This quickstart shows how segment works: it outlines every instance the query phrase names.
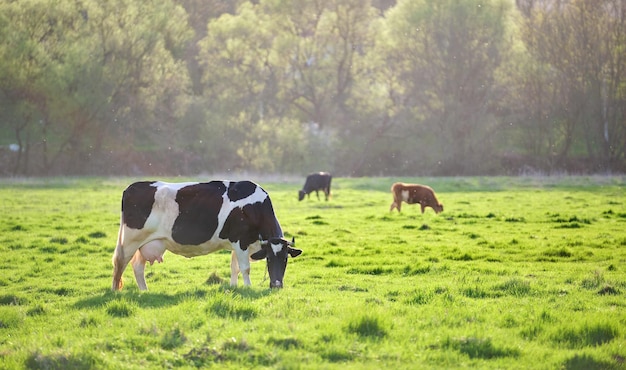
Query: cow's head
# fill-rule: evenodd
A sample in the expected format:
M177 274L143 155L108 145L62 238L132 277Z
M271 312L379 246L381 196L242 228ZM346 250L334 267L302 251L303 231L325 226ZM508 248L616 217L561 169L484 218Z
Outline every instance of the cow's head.
M283 280L286 269L287 261L289 256L296 257L302 253L301 250L293 248L295 245L295 238L290 242L282 238L271 238L266 241L261 241L261 250L249 256L254 260L260 260L265 258L267 262L267 267L270 280L270 288L283 288Z
M299 190L298 196L298 200L301 201L303 200L306 194L304 190Z

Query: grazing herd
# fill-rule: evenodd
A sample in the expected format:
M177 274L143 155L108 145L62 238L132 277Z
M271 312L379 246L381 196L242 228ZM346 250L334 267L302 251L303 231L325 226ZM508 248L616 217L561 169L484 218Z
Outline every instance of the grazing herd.
M288 257L297 257L303 252L295 247L295 239L286 240L279 222L275 215L272 203L267 192L258 185L249 181L224 181L173 183L153 181L131 183L123 192L121 206L121 217L117 243L113 256L113 290L121 290L123 286L122 274L130 262L139 290L147 290L144 271L146 263L163 262L163 254L167 251L190 258L226 249L231 251L231 286L237 286L240 272L245 286L250 286L250 261L265 259L270 280L269 288L282 288ZM427 206L439 213L443 211L443 205L438 201L432 187L416 184L394 183L391 188L393 199L390 210L397 209L400 213L402 201L408 204L420 204L422 214ZM297 196L300 201L314 190L319 201L318 191L324 191L326 201L330 200L332 175L326 172L308 174L304 185Z

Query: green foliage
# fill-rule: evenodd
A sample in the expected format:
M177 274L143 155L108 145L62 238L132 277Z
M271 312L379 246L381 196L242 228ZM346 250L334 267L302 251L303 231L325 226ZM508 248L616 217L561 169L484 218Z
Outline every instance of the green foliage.
M623 272L625 219L615 207L624 203L625 177L568 177L334 178L332 200L296 200L302 179L255 178L269 192L285 234L295 237L304 254L289 260L283 290L268 289L264 262L251 264L252 287L229 286L230 253L221 252L189 259L167 252L164 263L145 266L149 292L138 291L130 265L124 273L125 285L121 292L111 292L112 270L111 259L118 231L120 195L133 179L73 178L17 179L0 181L0 199L5 217L0 218L0 253L0 368L226 368L411 368L418 364L426 368L621 368L626 357L623 346L626 334L624 316L626 282ZM388 187L397 180L430 184L446 207L443 213L421 212L417 205L404 205L401 213L388 211L392 198ZM555 226L577 222L582 227L563 229Z
M625 23L620 21L621 0L604 0L601 7L586 0L572 0L555 7L548 1L473 0L405 1L335 0L273 0L245 1L154 0L144 4L128 0L110 2L61 0L30 0L0 2L0 175L59 174L136 174L153 173L177 175L210 172L253 171L302 174L323 168L337 174L354 176L409 173L454 175L483 174L623 171L626 167L623 88L626 75L623 68ZM575 228L584 226L579 222L558 227Z

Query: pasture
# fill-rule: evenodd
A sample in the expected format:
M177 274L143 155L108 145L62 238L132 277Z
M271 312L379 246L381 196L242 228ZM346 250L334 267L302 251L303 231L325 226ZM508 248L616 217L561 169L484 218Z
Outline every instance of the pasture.
M333 178L331 201L296 200L301 180L255 180L269 192L284 230L305 253L289 262L283 290L269 290L263 262L252 263L252 288L230 288L230 254L225 252L189 259L166 253L163 264L146 265L148 292L138 292L131 268L126 269L124 290L111 293L112 255L118 232L121 191L135 179L0 180L0 369L278 368L283 369L477 368L538 369L621 369L626 368L626 177L611 177L431 178ZM422 216L417 205L403 205L401 213L388 211L392 198L389 188L394 181L417 182L433 186L445 210L437 216L429 207Z

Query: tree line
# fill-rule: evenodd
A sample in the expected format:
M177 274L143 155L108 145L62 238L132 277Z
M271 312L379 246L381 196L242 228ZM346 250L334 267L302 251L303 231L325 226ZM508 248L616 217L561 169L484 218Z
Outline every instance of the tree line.
M315 170L328 170L339 176L388 175L461 175L572 172L624 172L626 168L626 6L622 0L263 0L248 1L198 0L101 1L87 0L16 0L0 2L0 175L186 174L237 171L303 174Z

